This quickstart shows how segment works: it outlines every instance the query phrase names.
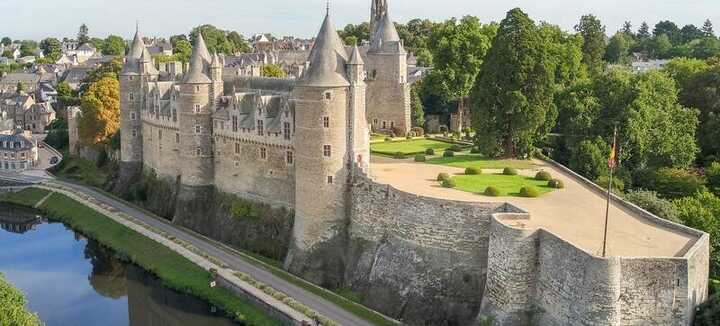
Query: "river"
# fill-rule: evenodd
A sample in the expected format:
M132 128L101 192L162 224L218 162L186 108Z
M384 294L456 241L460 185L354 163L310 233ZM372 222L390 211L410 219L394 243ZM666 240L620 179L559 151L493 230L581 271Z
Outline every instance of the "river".
M0 270L13 285L25 293L29 310L37 312L41 320L48 326L86 326L204 325L223 326L235 325L220 312L201 300L163 287L161 282L139 267L121 260L112 251L101 246L98 242L84 237L60 223L49 220L39 215L37 211L0 204Z

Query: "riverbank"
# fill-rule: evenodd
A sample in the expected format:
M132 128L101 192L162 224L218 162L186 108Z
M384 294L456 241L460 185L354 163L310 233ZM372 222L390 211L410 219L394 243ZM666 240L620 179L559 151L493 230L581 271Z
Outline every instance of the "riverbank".
M13 204L29 207L33 207L39 203L37 208L89 237L94 239L161 279L165 285L177 291L190 294L208 302L227 312L231 318L245 325L281 325L280 321L273 319L261 310L224 288L218 287L208 287L213 278L210 273L184 257L159 243L154 241L76 201L64 195L37 188L28 188L18 193L10 194L0 200Z
M0 325L11 325L34 326L39 326L43 325L36 314L27 310L26 305L27 303L23 293L13 287L10 283L6 281L5 277L0 272L0 318L1 316Z

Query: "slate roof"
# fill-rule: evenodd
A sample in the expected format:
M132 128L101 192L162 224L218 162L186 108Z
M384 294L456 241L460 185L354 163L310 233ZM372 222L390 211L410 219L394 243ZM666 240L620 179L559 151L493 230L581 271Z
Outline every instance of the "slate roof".
M342 87L349 86L349 82L346 76L346 69L345 65L349 57L328 12L319 32L309 58L310 66L306 73L302 76L298 82L298 86L325 87Z
M30 149L35 147L35 143L31 140L26 137L21 133L16 132L16 133L10 135L0 134L0 150L13 151L22 151Z

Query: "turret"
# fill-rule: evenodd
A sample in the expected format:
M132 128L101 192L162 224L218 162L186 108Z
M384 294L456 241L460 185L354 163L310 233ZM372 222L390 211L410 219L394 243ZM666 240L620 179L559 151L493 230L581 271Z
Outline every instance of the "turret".
M202 35L198 34L193 50L188 71L184 76L179 86L179 117L181 172L181 184L186 187L205 187L213 185L213 172L212 112L215 106L212 100L212 92L213 82L208 74L211 63L211 57L208 52Z
M224 83L222 77L223 64L222 63L219 55L216 52L213 56L212 61L210 67L210 78L212 81L212 94L213 104L217 105L221 96L223 95Z
M157 80L159 74L152 64L151 60L140 33L136 31L131 47L119 76L120 90L120 121L121 143L121 176L126 179L132 178L132 174L136 174L141 171L143 159L142 125L141 114L144 109L145 97L145 86L147 82Z
M366 114L366 91L364 63L359 49L356 44L353 48L350 59L347 65L347 72L350 83L349 120L349 160L353 162L355 167L359 168L368 173L370 168L369 161L369 129Z
M387 0L372 0L371 9L370 28L369 30L372 36L373 32L374 33L378 23L387 13Z
M347 70L348 55L328 14L326 16L309 57L309 69L297 82L292 95L295 106L296 131L294 141L296 155L295 168L295 222L293 232L293 243L285 265L291 272L302 275L313 282L325 284L339 284L343 273L342 252L337 243L343 237L346 220L348 186L352 162L348 158L352 152L350 146L348 105L351 96Z

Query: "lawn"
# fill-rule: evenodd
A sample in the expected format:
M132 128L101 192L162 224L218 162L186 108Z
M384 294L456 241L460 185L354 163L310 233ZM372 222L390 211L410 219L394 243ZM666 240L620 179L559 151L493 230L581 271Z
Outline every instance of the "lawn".
M98 168L94 162L80 157L63 153L63 159L59 165L50 170L52 173L58 176L77 181L89 185L97 187L102 187L106 182L108 178L108 172L101 168Z
M501 196L510 196L519 197L519 191L524 186L533 186L537 188L541 195L555 190L547 186L548 181L538 181L531 177L519 175L511 176L500 174L483 174L481 175L458 175L451 177L456 183L455 189L475 193L482 194L488 186L495 186L500 192Z
M452 166L461 168L474 167L482 169L503 169L507 167L518 169L529 169L534 167L533 161L529 160L505 159L490 159L478 154L462 154L458 153L453 157L443 157L441 156L430 158L425 163Z
M371 152L373 153L392 156L398 152L401 152L406 155L424 154L426 150L432 148L436 154L442 155L442 152L452 146L452 144L440 141L428 139L415 139L411 140L391 141L378 142L371 144Z
M7 202L13 204L32 208L50 192L42 189L36 188L26 188L19 192L14 192L8 193L4 195L0 198L0 201Z
M212 278L210 273L172 250L118 223L90 208L66 196L54 192L39 208L49 216L57 219L69 225L72 229L80 232L89 237L114 250L121 256L129 258L132 262L159 277L165 285L176 290L196 296L227 312L231 317L247 325L280 325L279 321L272 318L249 302L236 296L228 290L222 287L210 288L208 285ZM16 194L19 196L37 197L37 190L30 188Z

